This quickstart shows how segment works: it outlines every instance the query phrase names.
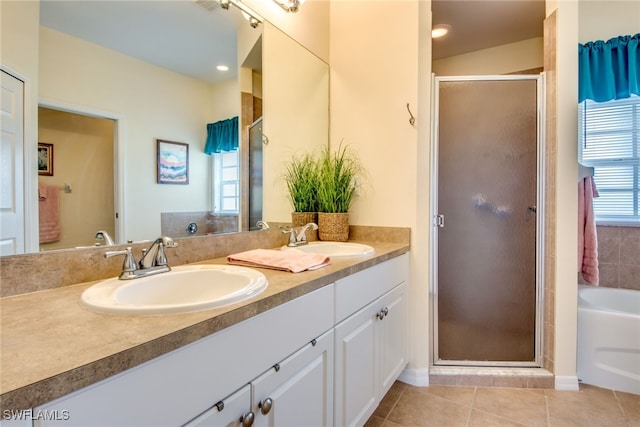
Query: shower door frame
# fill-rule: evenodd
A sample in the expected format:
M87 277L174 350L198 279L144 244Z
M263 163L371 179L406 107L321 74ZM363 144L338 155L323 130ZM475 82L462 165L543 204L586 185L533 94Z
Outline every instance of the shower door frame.
M432 323L431 333L432 355L432 366L462 366L485 368L496 367L519 368L538 368L543 366L544 295L544 226L545 208L544 203L545 147L545 108L544 73L538 74L487 75L469 76L438 76L432 75L432 117L431 136L430 216L433 230L430 234L431 271L430 284ZM535 80L537 88L536 98L537 102L537 127L536 192L536 218L535 299L534 361L486 361L464 360L444 360L439 358L438 339L439 322L438 309L438 227L439 215L438 209L439 135L439 90L440 82L477 81L510 81L513 80Z

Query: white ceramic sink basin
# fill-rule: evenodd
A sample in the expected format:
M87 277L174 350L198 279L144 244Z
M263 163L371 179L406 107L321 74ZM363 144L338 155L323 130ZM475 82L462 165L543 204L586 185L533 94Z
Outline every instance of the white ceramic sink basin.
M267 288L267 279L261 272L249 268L229 265L201 264L196 265L172 267L172 271L131 280L107 279L92 286L83 292L80 302L85 307L92 311L115 314L156 314L183 313L203 310L238 302L257 295Z
M281 248L284 250L295 250L310 253L317 253L331 257L345 257L364 256L373 254L374 250L372 246L350 242L316 241L315 241L302 246L294 247L285 246Z

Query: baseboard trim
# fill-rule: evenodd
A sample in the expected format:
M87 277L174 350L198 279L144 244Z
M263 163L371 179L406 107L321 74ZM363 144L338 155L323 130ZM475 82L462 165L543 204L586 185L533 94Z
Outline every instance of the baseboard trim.
M415 386L425 387L429 386L429 369L413 369L405 368L401 373L397 380Z
M559 376L555 375L555 389L563 391L579 391L579 384L577 376Z

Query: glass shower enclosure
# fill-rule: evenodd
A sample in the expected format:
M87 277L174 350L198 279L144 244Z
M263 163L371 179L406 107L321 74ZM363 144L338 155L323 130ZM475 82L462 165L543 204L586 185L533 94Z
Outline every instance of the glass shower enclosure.
M541 171L541 75L517 76L436 77L434 81L435 113L433 171L434 190L432 200L434 223L433 297L434 303L434 364L439 365L514 366L538 366L541 362L541 279L540 244L542 188L537 184Z

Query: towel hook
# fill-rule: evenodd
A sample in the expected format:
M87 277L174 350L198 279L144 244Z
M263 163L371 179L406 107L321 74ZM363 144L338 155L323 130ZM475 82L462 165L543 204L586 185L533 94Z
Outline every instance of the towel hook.
M412 113L410 109L410 105L408 102L406 105L410 116L409 122L412 127L415 123L415 118Z

